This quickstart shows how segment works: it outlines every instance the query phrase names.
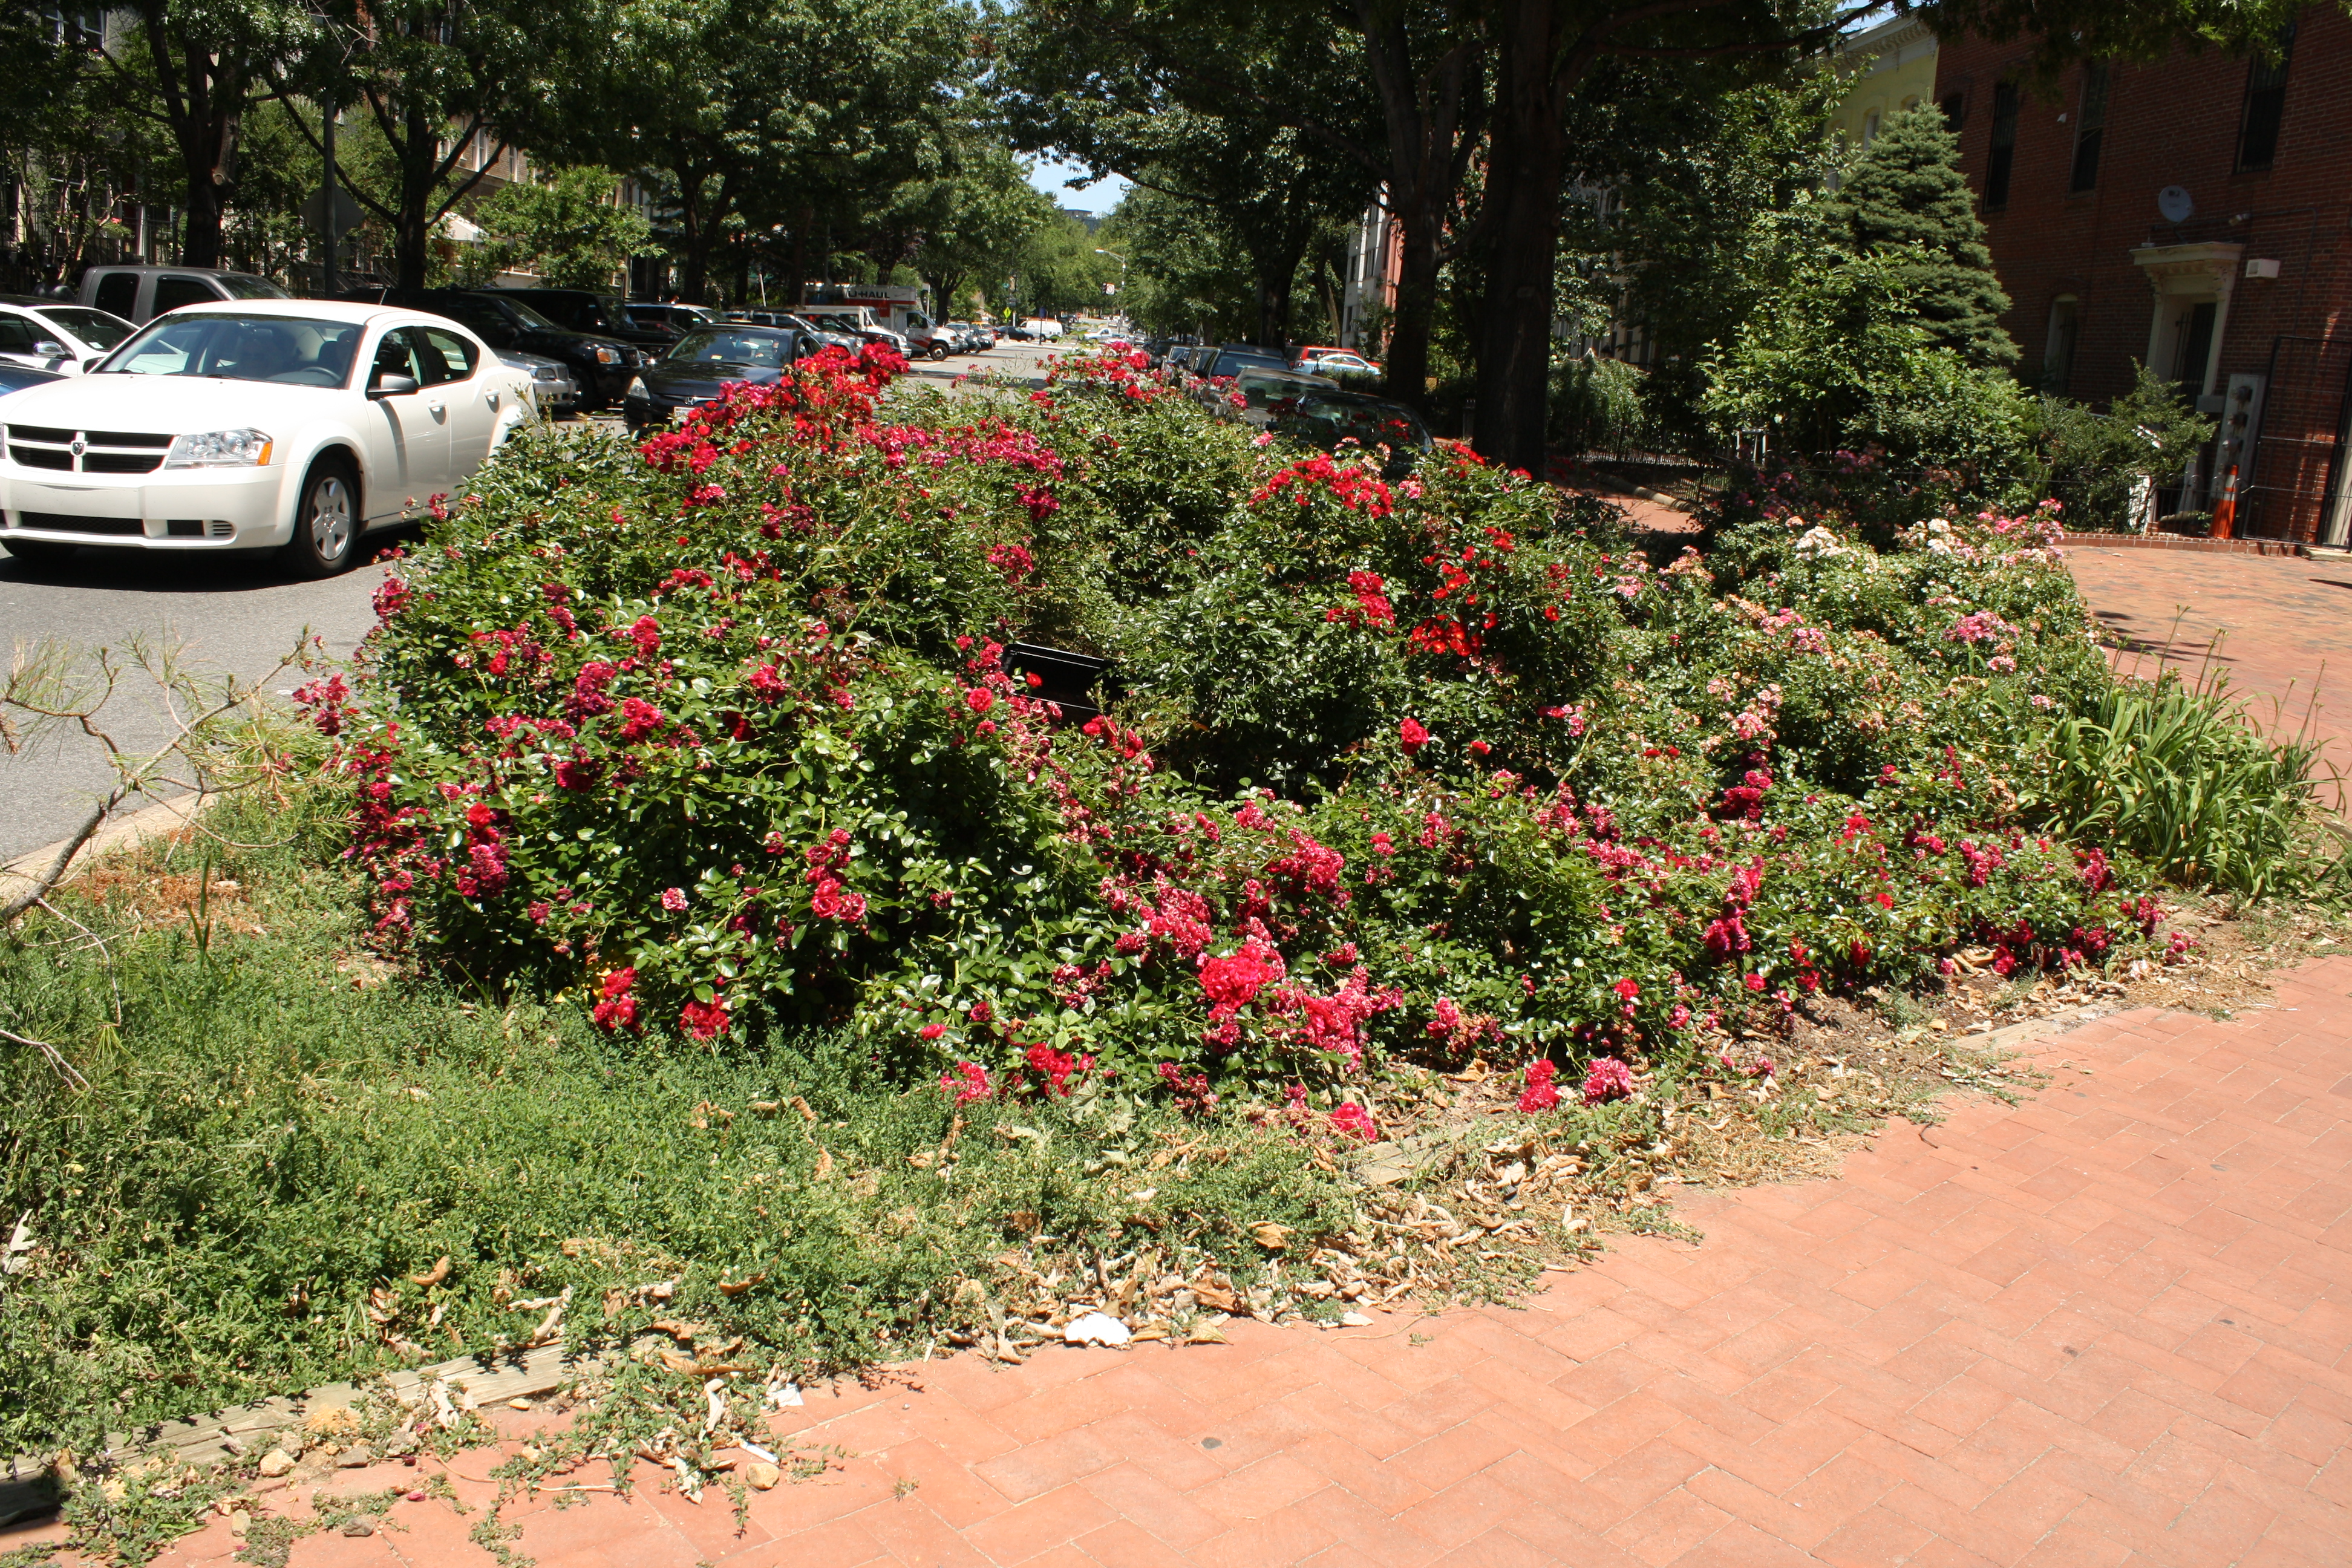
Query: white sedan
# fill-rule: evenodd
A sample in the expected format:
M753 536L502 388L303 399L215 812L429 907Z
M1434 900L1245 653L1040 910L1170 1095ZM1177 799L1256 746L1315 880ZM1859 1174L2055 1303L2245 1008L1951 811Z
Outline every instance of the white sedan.
M355 563L362 533L415 517L464 482L516 428L535 417L530 375L506 365L467 330L440 316L378 305L289 300L222 301L184 307L152 322L86 374L14 395L0 411L0 545L28 563L60 561L79 546L192 552L278 550L305 575L327 576Z
M66 374L79 374L135 331L133 324L106 311L66 301L17 295L0 295L0 362Z

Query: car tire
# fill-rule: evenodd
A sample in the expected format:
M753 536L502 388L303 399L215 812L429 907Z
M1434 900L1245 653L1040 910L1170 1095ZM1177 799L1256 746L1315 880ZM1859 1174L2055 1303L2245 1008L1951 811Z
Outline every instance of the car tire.
M935 362L943 361L948 355L948 351L944 345L933 342L928 349L928 357Z
M317 579L337 575L357 563L363 523L358 477L348 459L327 456L315 462L304 479L296 511L294 531L283 552L287 564L300 576Z
M45 571L64 565L73 558L79 546L47 541L10 541L4 542L8 554L28 570Z

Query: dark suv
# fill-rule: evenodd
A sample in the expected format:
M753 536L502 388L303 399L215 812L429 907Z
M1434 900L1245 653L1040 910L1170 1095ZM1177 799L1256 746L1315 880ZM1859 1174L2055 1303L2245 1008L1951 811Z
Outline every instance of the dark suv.
M369 291L368 297L384 303L442 315L471 330L493 349L535 354L560 361L571 368L580 389L580 409L591 413L619 403L632 377L651 357L637 346L608 334L588 334L552 322L511 291L393 289Z
M640 320L618 295L593 290L548 288L500 288L484 290L498 297L519 300L558 325L581 332L632 342L659 353L681 334L662 325Z

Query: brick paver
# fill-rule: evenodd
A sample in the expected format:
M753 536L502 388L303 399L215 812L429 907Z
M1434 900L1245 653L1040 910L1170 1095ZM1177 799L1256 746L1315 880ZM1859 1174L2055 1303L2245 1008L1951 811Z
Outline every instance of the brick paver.
M2308 711L2326 763L2352 773L2352 558L2306 560L2073 546L2066 552L2079 588L2095 616L2129 641L2115 660L2119 668L2152 674L2162 649L2192 678L2211 656L2261 721L2291 734L2302 728Z
M1895 1126L1835 1180L1687 1194L1679 1206L1705 1244L1633 1238L1524 1304L1323 1333L1236 1322L1228 1346L1045 1351L1012 1371L964 1357L908 1370L919 1385L814 1392L786 1430L855 1455L820 1480L755 1496L741 1534L719 1491L698 1509L645 1484L633 1502L593 1492L583 1508L509 1510L539 1568L850 1568L862 1564L1416 1568L1420 1565L1733 1568L1759 1565L2341 1568L2352 1551L2352 957L2316 963L2281 979L2276 1006L2222 1021L2142 1009L2032 1047L2055 1080L2020 1106L1962 1100L1943 1127ZM401 1504L401 1531L299 1542L294 1568L473 1568L487 1561L446 1503ZM219 1524L160 1560L171 1567L223 1561L236 1545ZM339 1491L414 1480L419 1472L390 1467L340 1478ZM490 1456L459 1462L459 1495L478 1504Z

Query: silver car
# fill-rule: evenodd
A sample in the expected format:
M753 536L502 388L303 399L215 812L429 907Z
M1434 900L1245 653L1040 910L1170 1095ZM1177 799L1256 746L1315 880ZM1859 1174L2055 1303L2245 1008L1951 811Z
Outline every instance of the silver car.
M569 418L577 416L580 391L570 367L561 362L545 357L509 351L499 352L498 358L508 367L531 376L532 394L541 413L551 418Z

